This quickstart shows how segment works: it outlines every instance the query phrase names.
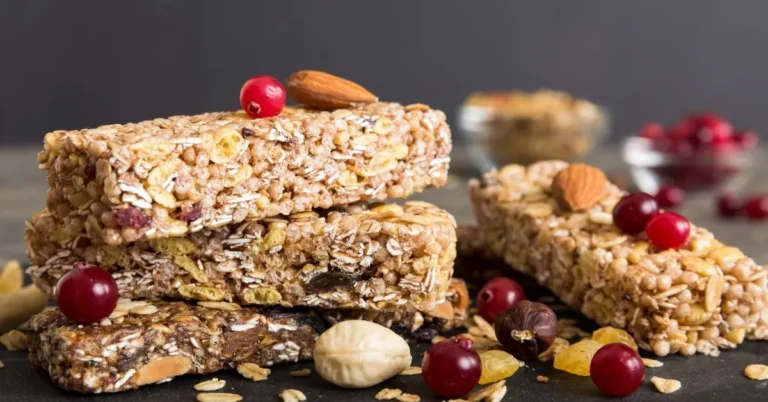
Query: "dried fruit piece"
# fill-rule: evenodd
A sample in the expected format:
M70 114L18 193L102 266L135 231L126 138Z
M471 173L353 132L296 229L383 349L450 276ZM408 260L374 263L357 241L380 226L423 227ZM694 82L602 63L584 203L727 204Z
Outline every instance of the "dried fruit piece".
M189 223L198 219L202 218L202 207L200 203L195 203L186 209L182 209L178 216L179 220Z
M750 364L744 369L745 376L751 379L760 381L768 379L768 366L759 364Z
M11 260L4 265L0 274L0 294L7 293L12 293L22 288L23 284L23 270L18 260Z
M186 238L176 237L174 238L168 238L154 239L149 241L149 244L152 249L161 253L173 255L187 255L193 253L197 248L193 242Z
M592 339L604 345L612 343L622 343L627 345L636 351L638 350L637 345L632 336L623 330L612 327L603 327L593 332Z
M244 301L249 304L268 305L273 305L277 304L282 300L282 296L276 288L267 286L263 286L253 289L249 289L244 292L243 297Z
M569 346L556 355L554 361L554 368L568 372L572 374L583 376L589 376L591 361L597 350L604 345L594 340L586 339Z
M114 216L116 224L122 227L127 227L135 229L140 229L149 225L150 221L149 217L135 207L127 207L114 210Z
M361 86L353 82L324 72L308 70L302 70L291 75L286 82L286 90L289 97L302 104L313 107L330 109L351 107L356 104L377 102L379 98Z
M558 203L562 208L574 211L578 211L587 209L599 201L604 195L608 181L603 171L595 167L580 163L575 163L560 171L554 178L552 184L552 193Z
M520 367L520 362L513 356L506 352L498 350L490 350L479 353L481 361L481 376L478 384L483 385L499 381L510 377L515 374Z
M189 285L182 285L178 290L181 295L185 298L193 300L221 301L224 300L224 293L219 289L213 287Z
M231 127L224 127L216 132L213 136L213 147L210 151L210 160L215 163L220 164L225 164L231 161L240 153L244 140L238 131Z
M197 281L201 283L207 283L208 279L203 270L190 258L184 255L175 255L173 258L173 262L185 270Z
M669 393L673 393L681 388L681 382L677 380L671 379L667 379L655 376L650 379L650 380L654 385L658 391L665 394Z

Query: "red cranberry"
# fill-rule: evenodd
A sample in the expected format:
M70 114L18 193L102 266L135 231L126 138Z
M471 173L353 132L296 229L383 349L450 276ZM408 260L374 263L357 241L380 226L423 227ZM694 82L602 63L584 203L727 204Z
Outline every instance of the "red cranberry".
M719 215L727 218L736 216L741 212L743 205L735 195L731 194L724 194L719 197L717 203L717 207Z
M749 219L758 221L768 219L768 195L762 194L757 194L759 195L754 195L748 199L744 206L744 211L746 215Z
M487 282L479 292L477 298L477 305L478 313L489 322L493 323L498 315L505 311L521 300L525 300L526 298L523 288L519 284L513 280L505 277L498 277Z
M271 117L279 115L285 105L286 97L286 92L282 84L276 79L267 75L259 75L251 78L244 83L240 92L240 102L241 106L251 118L256 118Z
M684 195L683 191L679 187L672 185L665 185L660 188L655 197L657 201L659 207L664 208L672 208L678 206L682 202Z
M615 225L624 233L634 235L641 233L645 228L649 220L658 213L658 205L656 199L647 193L638 192L625 195L616 205L613 210L613 220Z
M741 130L734 133L734 137L733 139L736 144L742 148L747 149L754 149L757 145L759 141L759 137L754 131L748 130Z
M137 208L131 207L127 207L114 210L114 217L117 224L122 227L127 227L137 229L143 228L149 225L151 221L150 218Z
M696 128L693 140L699 144L708 144L729 141L733 133L733 129L730 123L726 120L712 113L702 113L693 118L693 122Z
M664 126L657 122L648 122L641 127L639 131L639 136L649 139L653 140L661 137L664 133Z
M118 288L116 282L109 273L95 266L85 263L76 264L76 268L63 276L58 282L55 293L57 303L61 312L68 318L76 323L85 324L99 321L109 316L115 309L118 297Z
M481 362L478 354L472 348L472 341L466 338L460 337L455 339L443 341L433 346L426 352L422 364L422 375L428 386L437 394L444 398L456 398L461 397L477 385L481 375Z
M612 343L601 347L594 355L590 364L590 377L599 390L608 395L621 397L631 394L637 390L643 382L645 371L643 361L635 350L623 343Z
M690 230L690 224L686 218L674 212L662 212L653 217L648 223L645 230L650 241L657 247L663 250L670 249L677 249L683 246L686 242L689 236Z
M689 117L683 119L674 126L666 133L668 137L674 140L681 141L688 141L695 135L696 131L696 125L692 119Z

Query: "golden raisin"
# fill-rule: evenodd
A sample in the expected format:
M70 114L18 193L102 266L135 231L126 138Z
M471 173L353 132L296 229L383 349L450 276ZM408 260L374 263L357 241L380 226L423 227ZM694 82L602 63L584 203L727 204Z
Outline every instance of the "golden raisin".
M592 339L603 345L611 343L622 343L627 345L636 351L639 350L636 343L630 334L623 330L612 327L603 327L593 332Z
M499 350L489 350L480 353L481 365L482 370L479 384L482 385L496 382L512 376L520 367L520 362L509 353Z
M587 339L576 343L566 348L556 355L554 361L554 368L568 372L572 374L583 376L589 376L590 372L590 365L592 359L597 350L604 345L592 339Z

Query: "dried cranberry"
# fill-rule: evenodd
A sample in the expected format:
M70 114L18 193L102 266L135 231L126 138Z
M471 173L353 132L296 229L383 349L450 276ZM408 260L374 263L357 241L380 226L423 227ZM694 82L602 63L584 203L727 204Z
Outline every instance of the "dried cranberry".
M189 223L196 220L201 218L202 214L202 206L198 203L194 203L189 209L183 210L178 214L178 219Z
M759 137L754 131L750 130L741 130L734 133L734 142L744 149L752 149L756 147L759 141Z
M645 124L640 128L639 132L639 136L649 139L653 140L661 137L664 133L664 126L657 122L652 121Z
M118 209L114 211L114 216L117 224L122 227L128 227L136 229L144 228L150 224L150 218L138 209L133 207L128 207L126 208Z

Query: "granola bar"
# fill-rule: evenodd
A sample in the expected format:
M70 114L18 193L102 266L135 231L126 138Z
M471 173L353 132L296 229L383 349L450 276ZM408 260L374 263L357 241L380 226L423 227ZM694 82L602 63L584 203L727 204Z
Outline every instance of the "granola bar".
M333 323L339 320L364 319L388 326L408 339L428 339L436 333L460 325L466 316L467 301L454 295L467 291L461 282L454 282L452 296L455 315L449 319L416 312L378 312L358 313L353 310L335 311L300 309L290 310L279 307L246 307L224 302L201 302L196 305L184 302L154 302L121 300L110 318L92 325L78 325L68 320L56 309L47 310L32 318L30 325L30 357L32 364L47 371L56 385L65 389L87 393L117 392L135 389L143 385L166 382L177 376L187 374L206 374L235 367L241 363L254 363L264 367L279 363L311 359L316 338Z
M46 135L43 150L38 156L39 167L48 172L47 208L64 219L68 227L85 228L90 237L114 245L140 240L180 236L206 229L214 229L230 224L348 204L358 201L405 197L428 187L440 187L446 183L451 139L444 113L420 104L405 106L394 103L375 103L355 108L326 111L289 107L275 118L250 119L244 112L224 112L150 120L134 124L108 125L92 129L52 132Z
M362 204L324 212L304 212L285 217L245 222L174 238L157 239L116 246L90 241L83 231L77 232L53 214L44 211L35 215L26 228L27 253L31 265L28 272L42 289L51 292L60 277L83 261L99 266L112 272L123 297L229 301L245 304L377 309L396 308L407 304L419 309L430 310L443 299L452 274L456 240L454 219L449 213L429 203L410 201L401 206L396 204L373 206Z
M534 164L527 168L517 165L507 166L470 183L470 195L477 219L484 232L488 247L515 269L533 277L556 294L561 300L599 323L625 329L633 333L640 346L661 356L672 353L717 355L721 349L734 348L747 337L768 339L768 270L757 265L736 248L723 245L707 230L693 225L688 243L679 250L659 250L650 245L645 235L629 236L622 233L613 225L611 210L624 193L609 183L604 197L595 205L583 212L568 212L559 208L551 193L551 184L556 173L567 166L566 162L548 161Z

